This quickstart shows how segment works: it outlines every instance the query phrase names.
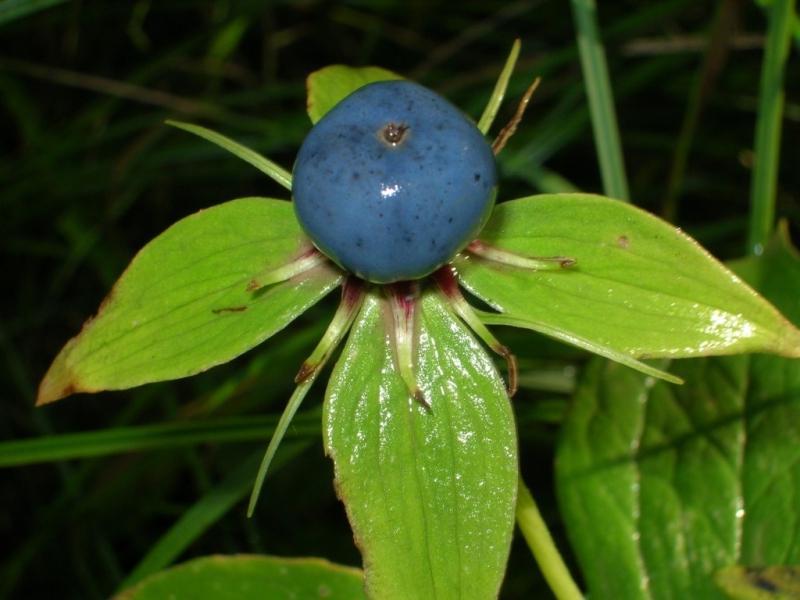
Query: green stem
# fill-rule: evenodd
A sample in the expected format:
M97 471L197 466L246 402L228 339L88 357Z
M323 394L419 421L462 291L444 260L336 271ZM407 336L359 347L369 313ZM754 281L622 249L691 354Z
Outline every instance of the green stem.
M532 553L552 591L558 600L578 600L584 598L565 564L529 490L520 477L517 503L516 516L517 522Z
M774 221L778 168L779 162L781 125L784 102L783 80L788 51L794 12L795 0L773 0L770 9L766 47L763 59L760 85L758 114L755 136L755 157L751 188L751 207L748 238L748 253L759 256L771 233Z
M630 200L620 139L605 54L597 23L596 6L594 0L571 0L574 20L576 25L578 45L583 75L588 98L596 150L599 161L605 195L626 201Z

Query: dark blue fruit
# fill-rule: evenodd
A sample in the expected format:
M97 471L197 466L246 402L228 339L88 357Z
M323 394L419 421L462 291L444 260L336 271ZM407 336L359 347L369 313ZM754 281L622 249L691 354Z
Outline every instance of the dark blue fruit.
M316 124L301 146L293 171L293 199L298 220L317 247L343 268L377 284L424 277L453 258L455 254L476 237L488 217L494 203L497 175L493 151L473 122L441 96L410 81L382 81L362 87L341 101Z

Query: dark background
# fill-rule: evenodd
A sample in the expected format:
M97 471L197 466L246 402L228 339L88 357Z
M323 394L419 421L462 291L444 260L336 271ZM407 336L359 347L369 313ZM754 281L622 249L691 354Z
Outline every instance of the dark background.
M137 249L173 222L204 207L247 194L287 198L284 190L249 166L205 142L162 125L167 117L203 123L259 150L288 168L310 124L305 114L304 79L309 72L329 64L380 65L417 80L447 96L475 118L479 117L515 36L523 40L521 59L494 131L510 117L520 94L537 74L544 79L522 125L501 156L501 200L572 187L602 193L568 3L554 0L437 2L209 1L84 1L64 2L0 24L0 241L3 283L0 299L0 437L4 440L176 421L278 413L291 392L291 374L312 348L336 301L330 297L287 330L236 361L189 380L150 385L130 391L79 396L42 409L32 409L37 384L55 354L93 312ZM674 1L601 3L600 23L605 39L632 196L637 205L670 217L724 260L744 254L757 94L765 18L758 4L742 1ZM263 442L208 443L0 470L0 598L103 598L111 594L151 546L195 501L264 446ZM316 432L296 434L305 449L271 477L254 519L246 520L242 501L187 549L181 559L213 553L258 552L290 556L314 555L357 566L359 559L343 511L332 490L332 471ZM552 447L581 354L529 334L501 333L519 355L527 384L515 399L524 475L566 553L551 482ZM800 198L800 80L789 70L778 213L797 223ZM700 99L700 117L674 209L665 201L678 133L692 97ZM549 597L526 547L516 541L503 594L504 598ZM716 46L711 68L701 69L712 21L720 9L731 15L732 28ZM304 407L318 410L324 385L316 385Z

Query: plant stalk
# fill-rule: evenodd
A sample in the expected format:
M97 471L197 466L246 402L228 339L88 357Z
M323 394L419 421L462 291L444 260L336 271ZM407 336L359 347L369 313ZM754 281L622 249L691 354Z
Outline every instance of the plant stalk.
M755 135L755 153L753 173L751 184L751 203L747 247L748 254L760 255L772 231L775 215L775 207L780 148L781 125L784 105L784 92L783 88L784 70L787 58L795 5L795 0L773 0L770 7L766 46L763 59L760 84L758 114Z
M517 522L530 549L550 588L558 600L582 600L583 596L564 562L529 490L520 477L519 482L516 516Z
M596 150L598 156L605 195L629 202L629 193L611 87L605 53L598 27L596 5L594 0L571 0L572 10L577 32L577 39L584 82L588 98Z

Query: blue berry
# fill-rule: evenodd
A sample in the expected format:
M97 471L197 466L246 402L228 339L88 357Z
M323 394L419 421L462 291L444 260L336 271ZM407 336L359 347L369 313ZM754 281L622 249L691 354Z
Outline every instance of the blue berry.
M318 248L340 266L368 281L383 283L421 278L442 266L477 236L493 207L497 176L493 151L473 122L440 95L410 81L386 81L365 85L341 101L314 126L300 148L293 170L293 198L297 219Z

